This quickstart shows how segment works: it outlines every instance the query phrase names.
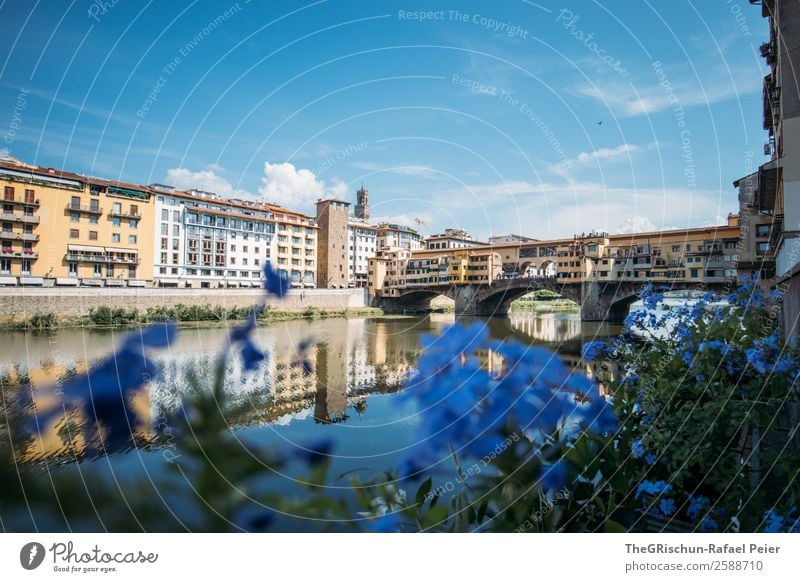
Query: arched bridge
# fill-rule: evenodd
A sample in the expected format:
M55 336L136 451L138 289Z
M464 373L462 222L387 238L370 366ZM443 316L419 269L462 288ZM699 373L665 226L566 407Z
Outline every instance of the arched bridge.
M512 302L533 291L544 289L558 293L561 297L577 302L581 308L581 319L585 321L621 321L627 315L630 305L635 302L646 285L654 282L650 280L611 282L597 282L591 281L568 283L553 277L498 279L489 284L466 284L417 286L398 289L395 295L374 297L373 304L388 313L399 313L429 309L432 298L443 295L454 300L456 314L460 316L490 316L507 315ZM693 283L685 281L665 282L655 282L656 287L661 287L667 290L684 290L730 292L735 286L735 278L727 282L711 283Z

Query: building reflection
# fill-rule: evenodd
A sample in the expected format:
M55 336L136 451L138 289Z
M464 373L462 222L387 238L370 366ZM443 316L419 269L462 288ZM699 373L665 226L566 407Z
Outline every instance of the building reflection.
M370 397L399 391L419 356L421 334L436 334L456 319L451 312L423 318L394 317L291 321L257 328L257 341L269 358L257 372L245 372L237 353L229 359L225 384L227 421L233 427L312 421L321 424L341 423L368 412ZM196 377L201 389L209 389L219 348L227 339L227 329L182 329L177 343L168 352L151 354L160 364L160 375L132 397L130 405L140 422L133 429L133 446L144 449L157 448L171 438L169 431L184 399L195 389L189 377ZM53 338L30 335L24 340L26 358L20 362L9 362L0 372L4 395L30 393L32 398L27 414L52 407L52 391L43 390L68 375L86 371L89 362L98 360L115 340L114 333L63 329ZM556 349L570 368L587 374L606 384L624 373L615 362L587 363L580 359L581 343L595 340L604 330L581 328L581 322L563 314L534 317L524 313L509 319L486 319L491 336L497 339L512 338ZM83 430L89 421L80 407L54 418L33 440L23 432L23 421L6 411L0 424L0 432L10 432L19 461L31 461L46 458L81 460L89 447ZM311 368L298 365L297 343L308 337L314 338L314 345L305 353ZM478 355L490 371L499 372L504 364L497 354L489 351ZM19 338L10 337L10 345L20 345Z

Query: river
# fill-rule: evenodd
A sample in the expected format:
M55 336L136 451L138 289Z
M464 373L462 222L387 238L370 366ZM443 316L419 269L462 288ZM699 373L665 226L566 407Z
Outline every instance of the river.
M254 444L290 447L323 436L335 438L335 470L342 473L366 467L387 468L396 464L404 449L415 441L416 419L412 405L397 402L404 376L414 367L421 334L436 333L455 320L454 314L433 314L422 317L385 317L281 321L257 328L254 338L269 356L265 365L256 373L244 373L236 359L232 359L225 385L230 413L226 419L235 435ZM5 444L12 440L17 461L52 469L99 473L113 479L144 477L156 483L175 453L170 442L167 420L190 390L186 372L192 370L202 380L209 377L216 354L226 338L227 329L191 326L181 327L177 341L166 351L153 353L164 369L158 378L133 398L133 408L142 422L135 428L136 444L106 455L87 455L82 434L84 418L74 411L41 428L41 437L30 440L20 428L0 420L0 434ZM5 332L0 338L0 374L7 403L16 391L32 388L35 403L37 392L67 373L79 372L104 355L129 331L96 329L66 329L41 333ZM545 345L558 352L569 365L594 373L579 357L582 344L620 331L616 325L582 323L576 313L516 313L507 318L485 319L493 338L513 337L529 344ZM301 368L293 365L297 343L306 338L314 339L308 355L314 372L305 376Z

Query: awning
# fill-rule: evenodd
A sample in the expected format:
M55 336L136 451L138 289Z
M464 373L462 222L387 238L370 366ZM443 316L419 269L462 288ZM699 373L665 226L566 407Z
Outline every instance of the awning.
M79 283L79 279L72 277L56 277L56 285L62 285L77 286Z
M105 247L104 251L108 252L125 253L138 253L138 249L129 249L113 247Z
M103 286L103 282L102 279L82 279L82 284L86 286Z
M43 285L43 278L39 277L20 277L20 285Z
M16 285L17 283L17 278L15 277L3 276L1 277L0 278L0 285Z
M131 287L145 287L145 281L143 280L129 280L128 282L128 286Z
M98 246L92 246L73 244L68 244L68 251L92 252L101 253L105 253L105 248Z
M106 281L106 285L109 286L124 286L124 282L120 279L107 279Z

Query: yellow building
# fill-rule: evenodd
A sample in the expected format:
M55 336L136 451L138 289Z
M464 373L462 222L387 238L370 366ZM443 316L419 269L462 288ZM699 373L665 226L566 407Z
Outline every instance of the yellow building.
M67 172L5 160L0 163L0 182L3 188L2 251L0 258L0 284L43 285L143 286L153 277L153 247L154 229L153 192L147 187L86 177Z

